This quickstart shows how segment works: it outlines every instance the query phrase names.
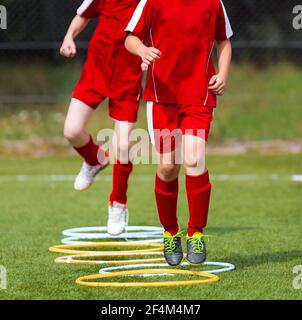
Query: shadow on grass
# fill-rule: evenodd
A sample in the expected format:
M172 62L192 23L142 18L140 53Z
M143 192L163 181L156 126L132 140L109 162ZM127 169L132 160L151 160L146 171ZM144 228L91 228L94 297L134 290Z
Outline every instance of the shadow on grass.
M239 227L210 227L206 228L206 230L207 234L211 235L212 234L219 235L231 233L245 231L249 231L257 229L257 227L248 227L243 226Z
M297 259L301 259L302 254L302 250L294 250L292 251L284 251L272 253L264 253L257 255L243 256L245 255L234 254L228 257L227 260L236 265L236 269L241 269L249 267L253 267L270 263L287 262Z

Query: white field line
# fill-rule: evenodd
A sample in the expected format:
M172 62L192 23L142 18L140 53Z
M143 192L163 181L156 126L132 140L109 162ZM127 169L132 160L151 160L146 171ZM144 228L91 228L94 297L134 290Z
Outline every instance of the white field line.
M261 175L252 174L250 175L222 174L224 175L211 175L211 180L224 182L225 181L246 181L269 180L276 181L281 180L297 182L302 182L302 174L288 175L281 174ZM0 182L8 182L12 181L21 182L62 182L73 181L77 177L74 175L63 175L57 174L55 175L0 175ZM131 178L132 181L141 181L154 182L154 175L133 175ZM97 181L111 181L111 175L101 175L96 178Z
M297 182L302 182L302 175L293 175L292 177L291 175L291 180Z

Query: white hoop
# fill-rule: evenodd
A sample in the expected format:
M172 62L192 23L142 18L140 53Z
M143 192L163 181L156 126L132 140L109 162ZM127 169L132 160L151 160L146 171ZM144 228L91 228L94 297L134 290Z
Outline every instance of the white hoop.
M162 252L149 252L144 255L148 255L149 257L150 258L142 259L119 260L84 260L84 258L90 258L94 257L95 258L99 257L104 258L105 256L97 253L77 254L74 255L60 256L55 259L56 264L57 263L78 264L105 265L103 264L111 265L115 264L124 265L138 264L143 265L143 263L148 262L161 262L165 261L163 257L159 258L155 257L158 256L163 256ZM139 256L143 254L137 253L133 253L132 256ZM153 258L149 256L155 256Z
M112 238L114 239L137 238L151 238L148 236L153 235L158 236L162 236L163 232L163 229L159 227L134 226L127 226L127 232L121 234L117 236L112 236L107 233L107 228L103 226L104 227L83 227L77 228L67 229L62 232L64 236L69 237L79 237L82 239L95 239L95 240Z
M61 243L64 244L91 244L98 243L98 241L86 241L89 239L85 239L84 242L81 237L70 237L62 239ZM162 242L162 235L160 238L148 239L144 240L140 240L130 241L126 240L129 244L134 243L146 243L144 244L151 243L155 243ZM117 238L103 238L102 240L106 239L110 239L113 240ZM93 240L98 240L94 238L93 238ZM146 237L147 236L143 237L146 238Z
M107 227L84 227L68 229L63 231L63 235L67 237L61 240L62 244L85 244L98 243L95 241L86 241L89 240L110 240L108 239L117 240L115 239L125 240L131 243L135 242L149 244L147 243L161 242L162 240L163 229L159 227L133 226L127 227L127 232L121 234L117 236L113 236L107 233ZM134 239L136 241L130 241Z
M82 227L63 230L63 234L65 237L62 241L63 244L73 245L84 244L96 244L101 242L93 240L123 240L130 244L144 244L161 242L163 237L163 229L159 227L145 226L131 226L127 227L126 232L117 236L112 236L107 233L107 227ZM163 272L167 271L167 267L171 267L166 263L162 263L165 258L157 256L163 256L163 252L150 252L145 255L151 256L146 259L124 260L82 260L83 258L102 257L107 255L103 252L99 253L95 253L83 254L79 254L57 257L54 262L59 263L93 264L98 265L111 264L111 266L103 268L99 270L99 274L107 274L115 271L126 270L161 268L165 268ZM210 274L217 274L231 271L236 268L233 264L222 262L205 262L199 267L202 268L208 266L221 267L221 268L209 270L199 270ZM138 275L142 277L163 276L174 276L174 274L162 273L163 274L157 272L148 274L145 273ZM187 262L182 262L180 266L184 268L191 265ZM138 256L141 254L133 252L133 254Z
M156 267L164 268L171 267L166 263L154 263L150 264L135 264L119 266L109 267L104 268L100 269L99 273L103 274L104 273L108 273L116 271L127 270L139 269L143 269L147 268L148 269ZM212 274L217 274L231 271L235 269L235 267L233 264L222 262L206 262L201 265L201 267L208 266L215 266L224 267L222 268L211 270L199 270L201 271ZM191 266L190 265L190 264L186 262L182 262L181 267ZM155 275L151 275L145 274L141 276L153 276ZM159 274L162 276L166 276L169 274Z

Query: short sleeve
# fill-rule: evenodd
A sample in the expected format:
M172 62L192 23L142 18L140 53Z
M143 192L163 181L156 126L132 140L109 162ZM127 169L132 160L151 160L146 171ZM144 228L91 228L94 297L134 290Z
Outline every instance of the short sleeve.
M232 37L233 33L231 25L226 11L222 1L218 0L218 4L216 21L215 34L215 39L218 40L226 40Z
M90 19L98 17L100 14L99 9L101 0L85 0L79 8L78 7L77 13L78 15L88 19Z
M129 32L133 34L145 42L148 38L150 29L152 24L153 12L153 1L155 0L141 0L136 9L128 25L124 31Z

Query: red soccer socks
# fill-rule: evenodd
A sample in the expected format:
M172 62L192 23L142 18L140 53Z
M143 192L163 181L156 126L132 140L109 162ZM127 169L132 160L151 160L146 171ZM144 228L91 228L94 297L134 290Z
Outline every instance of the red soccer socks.
M173 235L177 234L178 231L177 212L178 184L178 178L170 182L166 182L162 180L156 174L155 189L155 194L157 207L160 221L166 231Z
M187 197L189 209L190 217L188 227L188 235L191 236L196 232L202 232L204 228L207 224L208 213L210 200L211 188L208 171L200 176L186 176L186 185Z
M112 192L110 196L110 203L117 202L121 204L126 204L127 202L127 198L128 182L131 171L132 172L133 168L133 164L130 162L126 164L121 164L118 160L117 162L113 167L112 189Z
M85 161L85 162L91 166L94 166L105 163L108 156L107 152L104 151L99 145L94 142L92 137L90 135L89 137L89 141L85 146L78 148L73 147L75 148L74 149Z

